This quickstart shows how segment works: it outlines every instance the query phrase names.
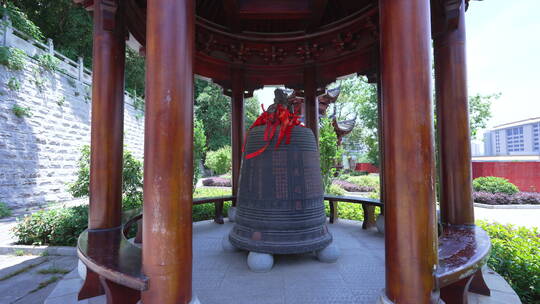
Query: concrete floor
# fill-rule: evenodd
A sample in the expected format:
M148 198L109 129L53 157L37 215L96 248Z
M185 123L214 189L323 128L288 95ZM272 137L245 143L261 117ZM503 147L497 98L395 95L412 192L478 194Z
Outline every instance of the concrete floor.
M335 264L320 263L312 254L285 256L276 256L274 267L269 273L254 273L249 270L246 264L247 253L241 252L226 253L221 250L221 238L231 229L232 224L227 221L225 225L218 225L209 221L194 223L193 290L203 304L244 304L317 304L375 303L384 285L384 240L382 235L373 230L368 231L362 230L360 222L341 220L336 224L328 225L343 256ZM76 297L78 289L82 283L75 270L60 282L46 300L45 304L105 304L104 296L77 302ZM503 279L495 273L486 268L485 273L488 285L492 290L492 297L488 297L471 294L469 298L471 304L506 304L521 303L513 291Z

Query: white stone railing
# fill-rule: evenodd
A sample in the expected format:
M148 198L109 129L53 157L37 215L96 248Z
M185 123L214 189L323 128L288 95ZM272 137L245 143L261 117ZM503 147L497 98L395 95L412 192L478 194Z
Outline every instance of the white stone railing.
M56 51L54 48L54 44L52 39L48 38L46 44L36 40L25 33L13 27L11 21L7 15L5 14L0 25L0 33L2 36L0 42L0 46L14 47L22 50L31 58L37 55L50 54L59 60L59 71L67 76L77 80L89 86L92 84L92 73L90 69L84 67L83 58L79 56L77 62ZM126 91L125 94L130 100L134 101L141 98Z

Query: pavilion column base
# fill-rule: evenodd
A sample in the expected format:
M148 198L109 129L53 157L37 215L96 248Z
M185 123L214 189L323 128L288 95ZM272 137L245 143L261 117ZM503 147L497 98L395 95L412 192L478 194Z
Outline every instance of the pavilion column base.
M201 303L197 296L195 295L193 295L191 301L187 304L201 304Z
M377 300L376 304L394 304L394 302L389 299L386 295L386 291L384 288L381 292L381 294ZM440 297L440 293L438 292L433 292L432 295L430 303L433 304L445 304L445 303Z

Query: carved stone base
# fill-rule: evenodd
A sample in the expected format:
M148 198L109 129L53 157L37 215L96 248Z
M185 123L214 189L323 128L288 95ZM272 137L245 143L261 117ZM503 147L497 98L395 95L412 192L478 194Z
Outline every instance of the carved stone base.
M334 244L332 243L323 249L316 252L319 261L327 263L333 263L337 261L341 254L339 248Z
M228 218L230 222L235 222L236 211L236 207L230 207L228 210Z
M254 252L250 252L247 259L247 264L251 271L259 273L267 272L271 270L273 266L274 262L274 259L272 254Z
M189 304L201 304L201 303L196 295L193 295L191 301L190 300Z
M378 232L384 234L385 228L385 224L384 215L382 214L380 214L377 219L376 221L376 225Z

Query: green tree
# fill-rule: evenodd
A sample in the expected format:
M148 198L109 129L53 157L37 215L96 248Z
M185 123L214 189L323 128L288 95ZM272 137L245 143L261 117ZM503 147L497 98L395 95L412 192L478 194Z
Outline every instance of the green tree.
M486 128L487 123L492 116L491 110L491 106L492 102L498 99L501 95L501 93L494 94L486 95L477 94L469 97L469 121L471 136L471 138L475 138L477 136L477 132L481 129Z
M145 69L145 58L141 56L135 51L129 48L126 48L126 61L125 78L126 90L139 96L144 96L145 90L145 78L146 74Z
M140 207L143 198L142 193L143 179L142 162L136 159L128 150L124 149L123 154L122 188L123 198L123 205L124 209L131 209ZM86 145L82 147L81 156L78 162L78 169L76 181L69 185L68 191L75 197L83 197L89 195L90 175L90 145Z
M83 57L87 66L91 66L92 50L92 19L89 13L81 6L76 4L71 0L57 0L53 1L45 0L18 0L14 2L17 7L28 16L29 19L38 26L44 37L53 39L55 45L55 49L69 58L76 60L79 55Z
M195 87L195 92L197 93L195 101L195 116L202 122L205 127L205 133L207 140L207 146L208 150L213 151L230 144L230 120L231 114L230 99L222 94L222 90L218 85L208 82L201 83L201 80L197 80Z
M378 147L378 127L377 92L376 86L367 82L366 77L353 77L340 81L336 86L340 85L340 95L328 113L335 116L338 121L342 121L348 119L356 118L356 124L352 132L348 134L343 142L343 146L345 150L361 150L365 151L365 156L369 162L376 164L379 162Z
M221 87L213 83L200 79L196 79L194 88L195 98L195 116L202 121L205 127L205 134L207 138L207 147L209 151L215 151L222 147L231 144L231 102L229 97L223 95ZM245 126L248 129L260 114L260 104L257 97L255 96L244 100Z
M54 43L55 50L73 60L77 60L78 57L83 57L85 66L91 69L92 61L92 38L93 24L91 16L82 6L76 4L71 0L17 0L12 2L3 0L3 4L9 12L14 26L38 40L43 40L50 37ZM140 96L144 96L144 72L145 60L134 51L128 49L126 53L126 90L135 92Z
M340 146L337 145L337 137L330 119L326 118L322 118L320 122L321 126L319 130L319 146L321 169L322 178L325 192L328 192L332 183L333 178L336 172L335 166L337 162L341 157L343 150Z
M29 19L25 12L20 9L12 3L4 1L0 1L0 17L3 18L6 13L9 17L13 26L14 27L19 30L31 37L39 41L44 41L44 36L39 27L33 22Z
M261 108L260 103L257 96L253 96L253 97L245 99L244 102L245 128L247 129L253 124L260 114L261 112Z
M340 119L352 115L346 111L356 111L359 121L352 133L348 135L345 144L345 148L349 150L351 143L360 142L365 146L366 150L365 158L370 162L379 165L378 113L377 89L375 85L367 83L365 77L353 77L341 82L341 94L336 102L336 106L347 109L345 112L337 110L336 116ZM477 94L469 97L469 111L471 138L475 138L479 130L486 127L488 122L491 117L491 105L493 101L499 98L501 93L486 95ZM361 131L356 129L364 129Z

